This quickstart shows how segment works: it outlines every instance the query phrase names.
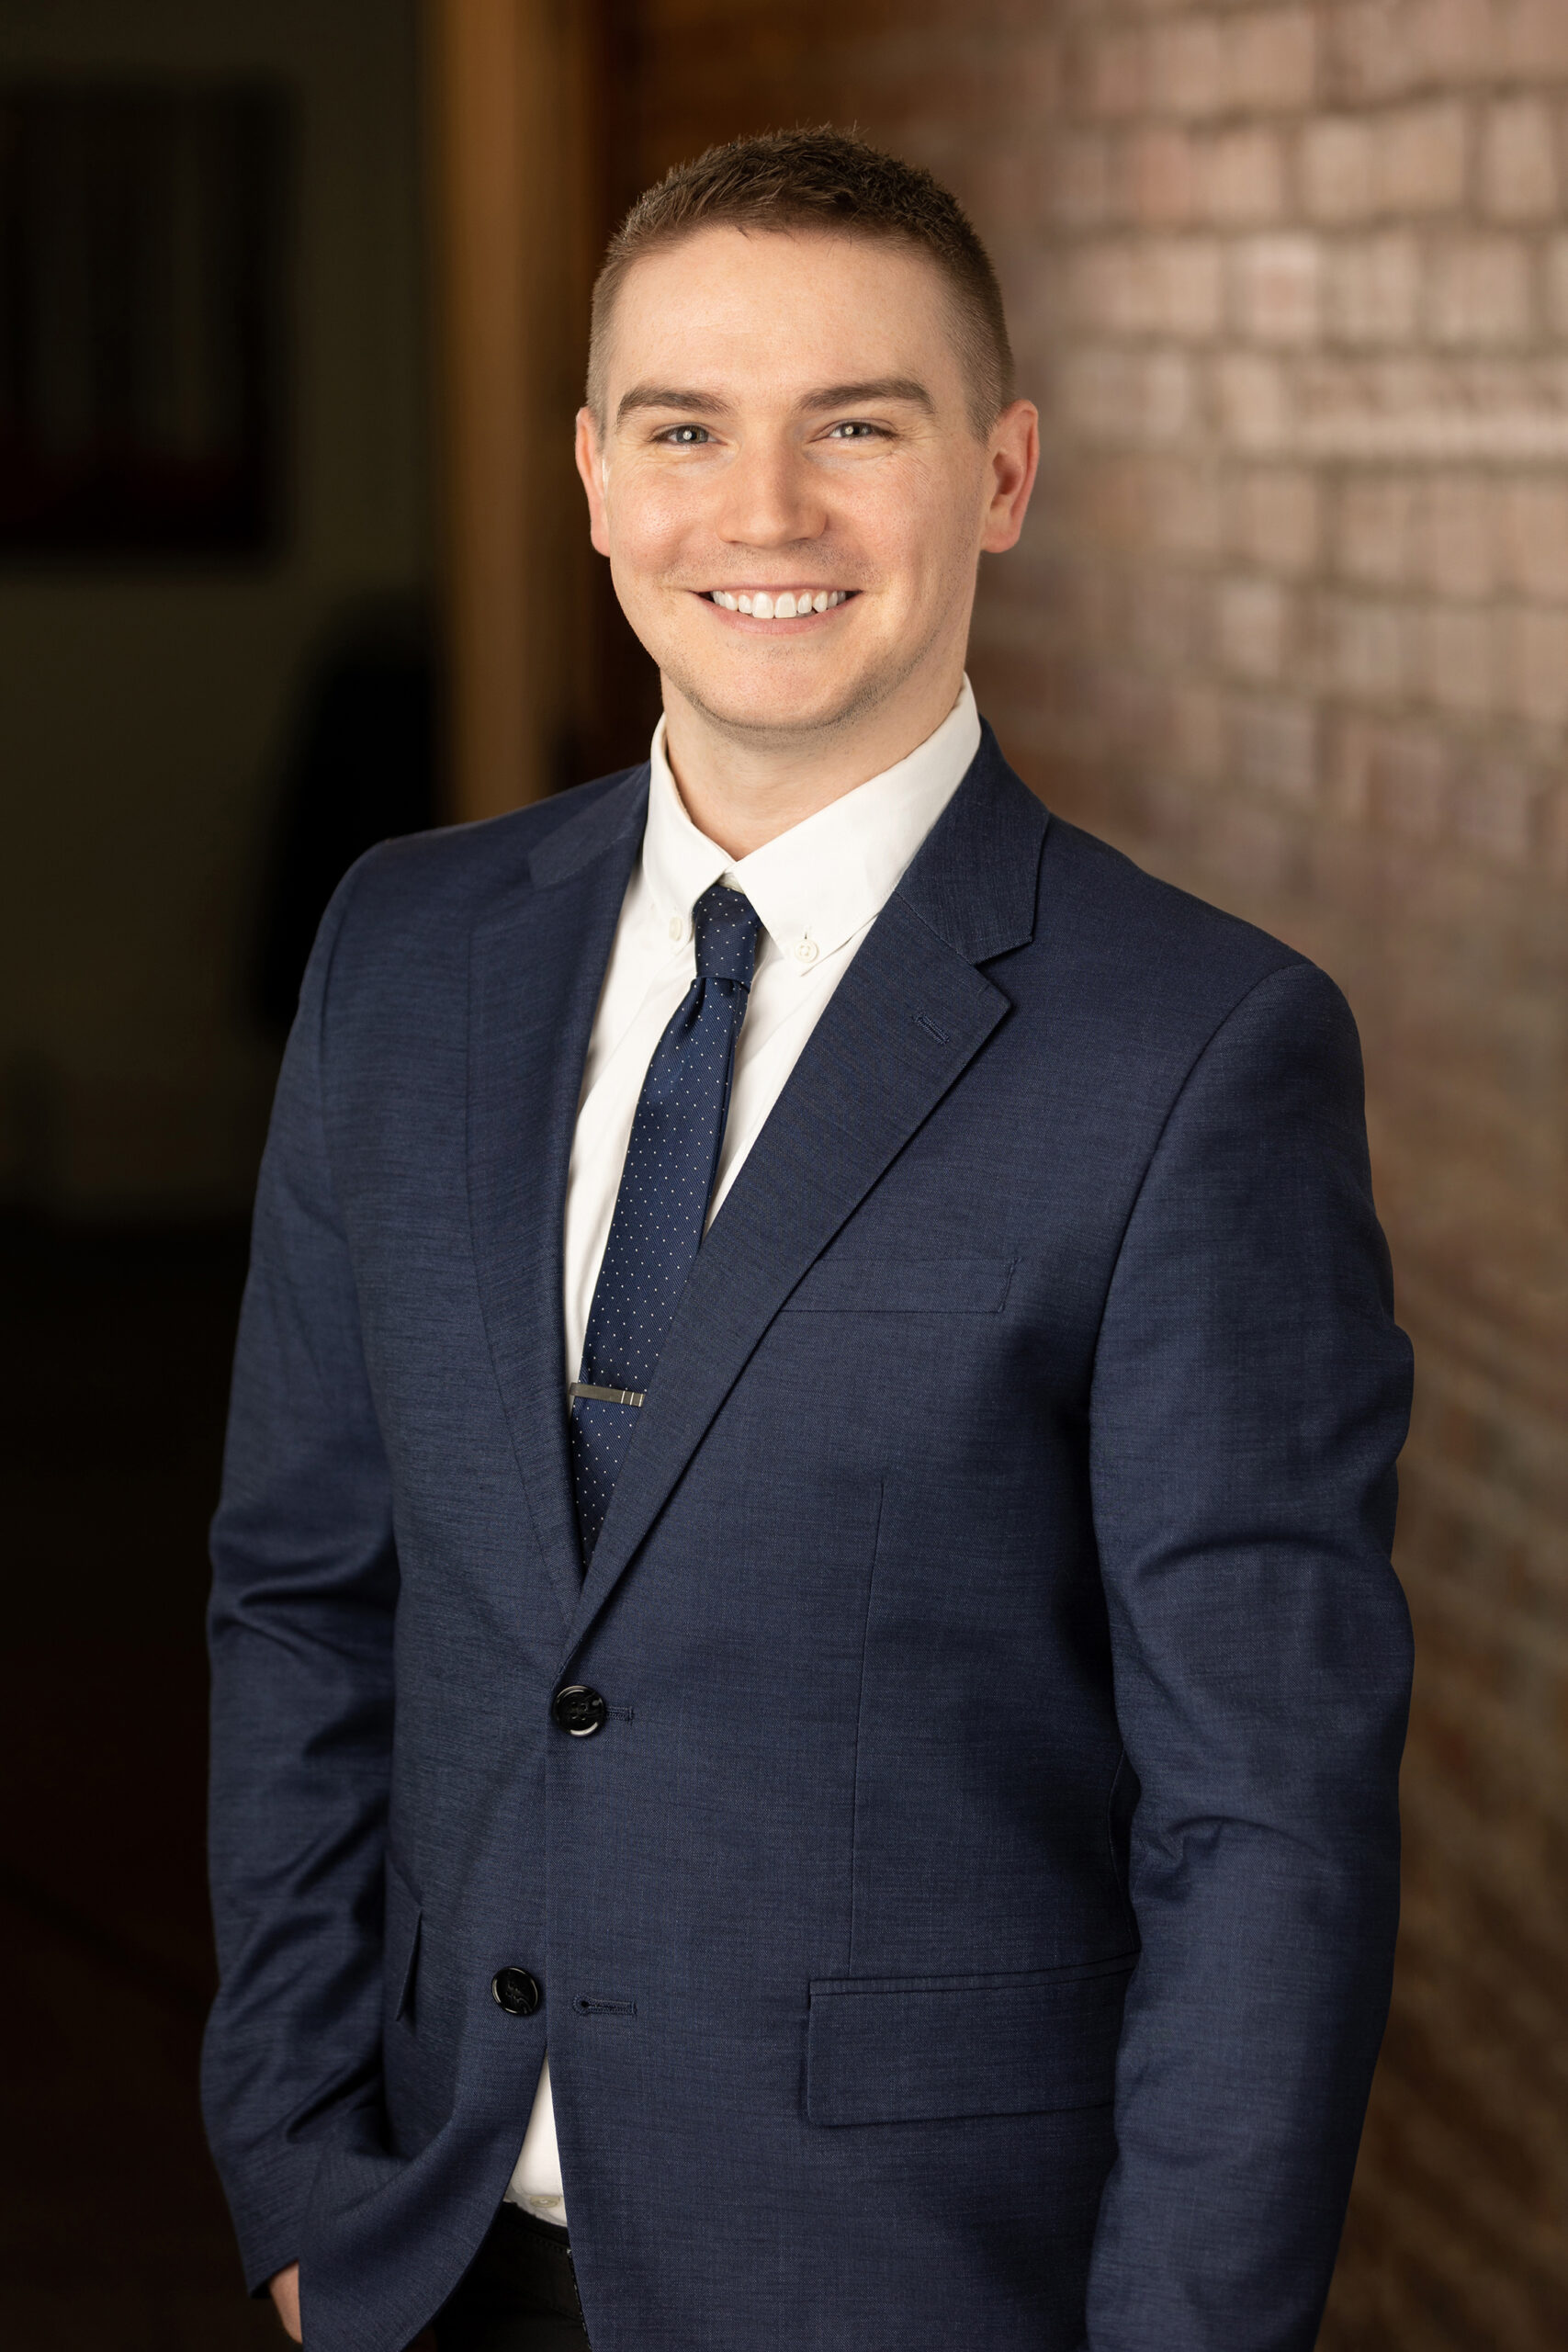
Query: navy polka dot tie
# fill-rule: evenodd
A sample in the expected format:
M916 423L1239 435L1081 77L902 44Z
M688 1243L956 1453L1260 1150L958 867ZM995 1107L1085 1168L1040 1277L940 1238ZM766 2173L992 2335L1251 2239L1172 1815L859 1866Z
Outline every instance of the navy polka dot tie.
M627 1154L588 1322L581 1375L571 1391L570 1448L574 1489L584 1561L592 1556L642 1400L702 1239L725 1130L737 1040L744 1019L754 967L758 918L743 894L715 883L694 908L696 978L663 1033L649 1063L635 1114Z

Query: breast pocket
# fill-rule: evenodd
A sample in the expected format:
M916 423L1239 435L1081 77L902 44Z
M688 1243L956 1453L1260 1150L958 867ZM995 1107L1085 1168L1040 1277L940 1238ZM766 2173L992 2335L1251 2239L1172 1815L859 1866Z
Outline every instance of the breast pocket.
M998 1316L1004 1307L1014 1270L1014 1261L983 1258L856 1260L829 1255L812 1267L785 1304L784 1313L908 1315L933 1314Z
M807 2040L807 2110L812 2123L849 2125L1066 2110L1110 2104L1126 1984L1135 1954L1079 1967L1008 1975L907 1979L819 1979L810 1986Z

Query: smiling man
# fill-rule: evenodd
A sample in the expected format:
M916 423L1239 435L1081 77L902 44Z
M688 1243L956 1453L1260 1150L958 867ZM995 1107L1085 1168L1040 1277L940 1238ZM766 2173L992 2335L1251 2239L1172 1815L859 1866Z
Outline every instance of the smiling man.
M1335 988L1289 948L1153 881L1035 801L980 720L963 669L978 561L1017 541L1036 471L1036 412L1017 398L995 275L958 206L924 174L828 130L744 141L670 175L623 224L600 277L578 455L595 542L664 686L649 763L491 824L384 845L338 891L307 976L262 1176L215 1550L212 1870L223 1981L207 2043L206 2106L251 2282L320 2351L534 2352L1309 2352L1330 2275L1390 1982L1409 1629L1388 1555L1410 1374L1369 1187L1355 1030Z

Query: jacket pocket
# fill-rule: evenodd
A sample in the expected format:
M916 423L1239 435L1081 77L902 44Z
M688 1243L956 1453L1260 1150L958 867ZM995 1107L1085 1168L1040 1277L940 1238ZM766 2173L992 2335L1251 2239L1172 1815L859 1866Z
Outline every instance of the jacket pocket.
M831 1979L811 1984L807 2035L807 2113L811 2121L830 2126L1063 2110L1110 2104L1126 1984L1136 1954L1081 1966L1019 1974L910 1979Z
M385 1917L383 1959L383 1985L386 2014L391 2021L412 2017L423 1913L418 1894L389 1851L385 1866Z
M857 1260L829 1256L812 1267L785 1303L783 1312L901 1314L951 1313L995 1316L1004 1306L1014 1267L1013 1261L976 1258L932 1260Z

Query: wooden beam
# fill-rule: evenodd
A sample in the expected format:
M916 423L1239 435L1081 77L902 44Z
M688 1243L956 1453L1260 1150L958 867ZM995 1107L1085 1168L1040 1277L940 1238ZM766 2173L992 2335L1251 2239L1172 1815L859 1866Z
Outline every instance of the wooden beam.
M427 0L434 133L437 344L436 384L451 707L451 815L481 818L541 797L562 780L563 752L581 730L589 651L587 529L570 451L585 352L586 304L598 216L590 170L587 9L579 0Z

